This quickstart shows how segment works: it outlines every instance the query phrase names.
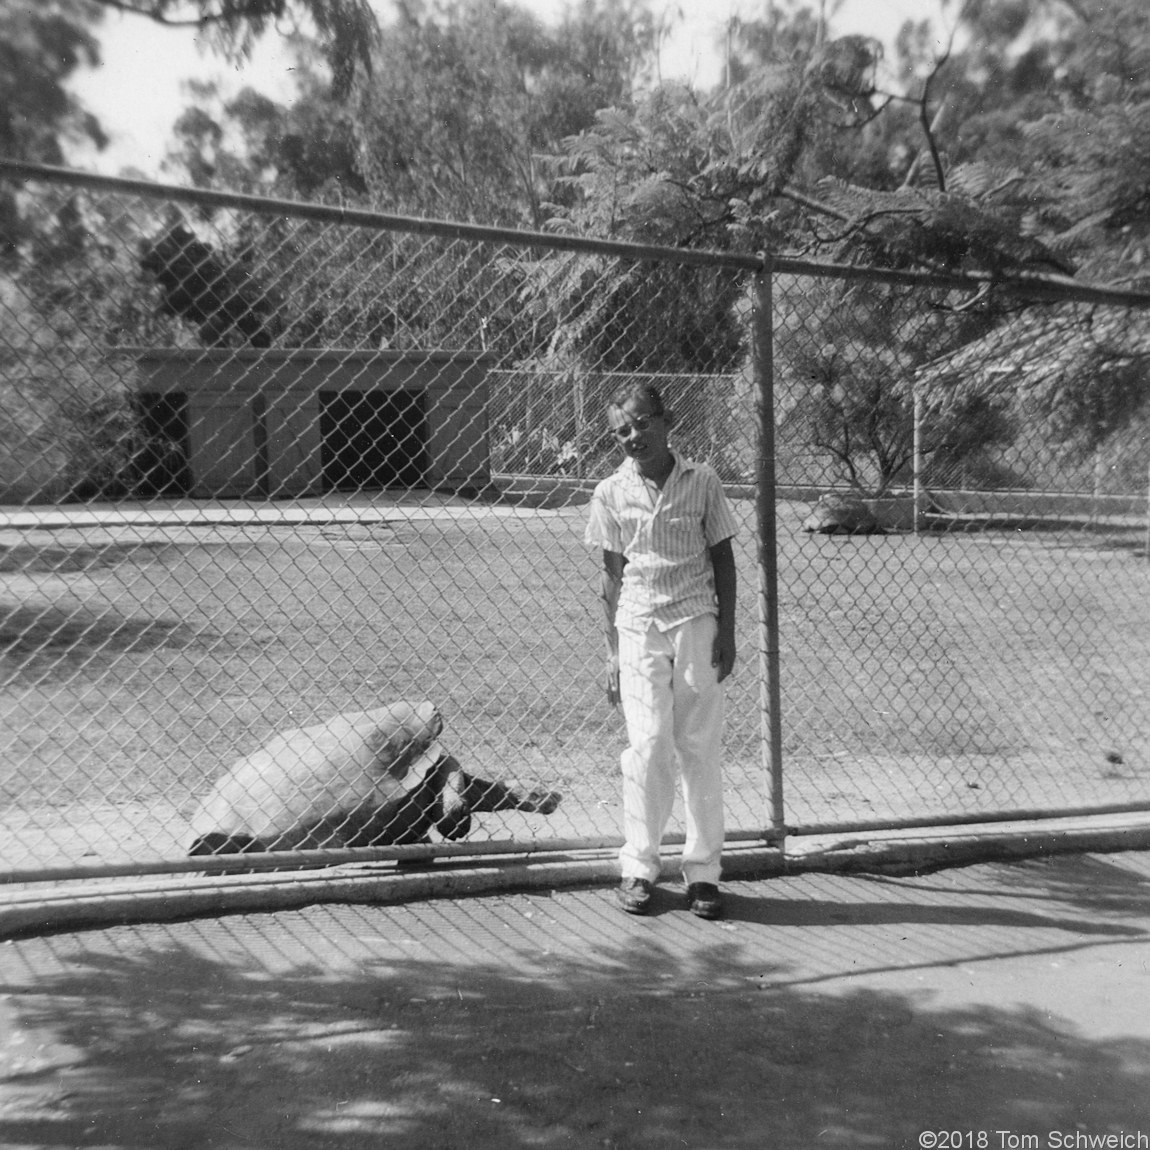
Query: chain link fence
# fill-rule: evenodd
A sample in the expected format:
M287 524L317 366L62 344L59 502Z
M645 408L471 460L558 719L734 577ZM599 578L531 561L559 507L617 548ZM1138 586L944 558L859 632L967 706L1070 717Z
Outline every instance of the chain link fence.
M186 852L207 835L247 828L320 860L613 844L618 833L621 717L605 704L597 558L580 541L592 485L617 463L603 409L621 383L653 380L678 416L673 444L719 470L739 516L740 664L730 692L726 743L728 824L733 840L854 827L916 825L1150 807L1147 732L1147 438L1143 406L1150 327L1138 299L1076 289L950 281L703 253L673 253L177 189L5 164L23 228L0 270L0 548L4 793L0 871L8 881L223 865ZM384 741L394 766L382 783L360 769ZM428 700L436 713L395 709Z

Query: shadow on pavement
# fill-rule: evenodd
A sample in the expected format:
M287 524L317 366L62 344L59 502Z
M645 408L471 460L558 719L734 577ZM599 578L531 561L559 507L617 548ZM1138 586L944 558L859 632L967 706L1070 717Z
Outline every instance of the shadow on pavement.
M975 981L969 972L1030 963L1020 985L1039 981L1045 954L1083 947L1094 964L1112 943L1144 955L1146 933L1129 923L1090 921L1056 905L1015 905L1039 894L1042 875L1002 878L1009 867L988 866L925 879L872 881L834 876L734 885L726 923L702 923L683 912L674 888L659 890L658 914L637 920L619 913L606 889L506 895L401 906L327 906L286 913L120 928L31 939L0 948L6 994L0 998L0 1021L13 1035L0 1102L0 1144L18 1146L355 1148L724 1147L916 1147L921 1131L976 1131L1026 1133L1070 1132L1150 1131L1150 1041L1130 1034L1097 1036L1027 993L943 994L944 978ZM1058 898L1087 894L1065 865L1052 875ZM861 977L868 970L896 971L898 989Z

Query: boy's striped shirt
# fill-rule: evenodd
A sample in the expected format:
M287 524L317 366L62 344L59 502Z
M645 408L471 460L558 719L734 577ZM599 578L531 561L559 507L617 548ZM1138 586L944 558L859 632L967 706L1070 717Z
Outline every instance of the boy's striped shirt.
M708 549L737 533L737 523L718 476L710 466L675 455L674 467L661 492L642 477L633 459L625 459L618 469L594 488L584 542L625 556L627 560L615 623L620 628L644 630L653 622L663 631L700 615L717 613L713 570Z

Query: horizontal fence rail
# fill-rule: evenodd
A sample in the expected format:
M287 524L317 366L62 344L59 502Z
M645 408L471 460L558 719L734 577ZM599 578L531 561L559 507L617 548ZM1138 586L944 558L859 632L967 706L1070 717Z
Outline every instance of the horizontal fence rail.
M250 839L276 853L243 855L245 868L611 847L618 841L622 723L603 693L598 558L581 541L591 490L620 458L606 434L605 406L625 384L655 383L676 415L673 447L715 467L739 520L739 664L729 692L725 755L729 840L779 843L789 834L971 823L1150 807L1146 711L1149 441L1142 401L1150 344L1146 297L1044 277L923 276L748 254L656 248L172 187L0 161L22 214L23 237L0 274L0 575L5 721L0 877L10 883L236 868L237 856L211 852Z

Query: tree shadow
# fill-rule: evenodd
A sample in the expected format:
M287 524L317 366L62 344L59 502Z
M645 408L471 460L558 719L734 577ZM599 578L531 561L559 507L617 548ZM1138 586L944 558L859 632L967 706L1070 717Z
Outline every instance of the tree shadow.
M943 514L925 514L920 521L920 527L946 533L976 533L992 531L1017 532L1035 532L1055 534L1068 533L1110 536L1144 536L1145 524L1123 522L1117 523L1087 516L1037 516L998 514L952 516Z
M1098 550L1126 551L1146 554L1146 524L1124 522L1118 523L1084 517L1038 517L1004 515L970 516L957 517L926 515L920 523L920 530L942 535L971 534L1008 534L1031 533L1047 537L1043 540L1049 547L1062 548L1081 547L1089 540L1091 546Z
M137 562L142 558L150 558L175 546L167 540L132 540L134 541L97 544L49 545L32 544L0 545L0 573L37 574L47 573L56 574L85 573L127 562Z
M1117 1131L1150 1127L1150 1041L1093 1041L1056 1017L1027 1006L935 1008L924 993L854 988L843 978L831 993L781 982L794 968L761 931L746 939L689 918L629 921L601 893L584 897L574 917L551 911L547 897L509 896L395 907L339 907L28 939L2 960L14 1029L40 1050L11 1064L0 1115L0 1144L160 1147L266 1146L284 1150L381 1146L483 1150L526 1147L911 1147L922 1130ZM11 978L17 956L25 975Z
M51 606L37 607L0 607L0 654L18 665L21 671L41 670L44 663L73 665L86 664L96 655L114 656L163 648L190 648L209 644L214 636L200 628L175 620L126 616L115 610L95 611L78 605L73 608Z
M1061 916L1034 914L1011 907L913 905L854 901L838 904L825 901L766 906L759 900L728 897L726 911L727 920L753 922L777 926L811 926L829 920L841 925L866 926L898 924L911 927L933 924L957 927L969 926L1006 928L1016 930L1035 928L1066 931L1096 940L1146 938L1146 933L1141 927L1101 921L1086 921L1080 916Z
M982 897L1005 893L1015 902L1024 898L1034 905L1056 903L1090 912L1089 922L1080 916L1073 918L1076 930L1097 928L1104 934L1115 927L1100 921L1100 916L1138 918L1143 921L1150 901L1150 853L1129 852L1116 856L1093 854L1066 854L1015 860L1008 865L978 868L979 882L975 882L970 868L948 871L947 894L971 893ZM858 876L864 881L891 887L922 889L932 883L930 878L893 878L882 876ZM962 884L964 875L972 875L970 885Z

